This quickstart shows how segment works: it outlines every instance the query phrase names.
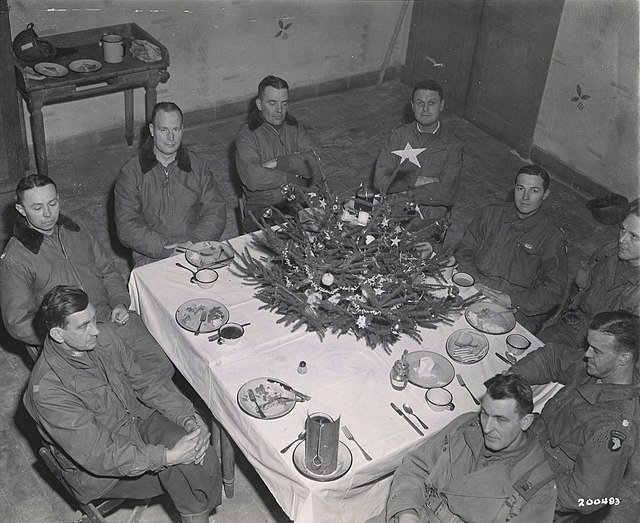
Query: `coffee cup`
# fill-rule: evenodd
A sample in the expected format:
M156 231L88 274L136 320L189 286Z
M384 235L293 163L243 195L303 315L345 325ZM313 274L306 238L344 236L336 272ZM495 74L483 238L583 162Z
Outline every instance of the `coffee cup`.
M507 346L508 346L507 350L511 355L516 356L520 356L524 355L531 345L531 341L524 336L519 334L511 334L506 338Z
M124 60L125 54L125 45L123 36L116 34L107 34L102 36L100 43L102 47L104 61L113 64L120 63Z
M243 326L239 324L235 323L228 323L219 328L218 332L219 336L217 340L217 344L223 344L234 345L238 343L244 334L245 331Z
M430 408L437 412L448 410L453 411L455 407L452 394L446 389L442 388L433 388L428 390L425 395L425 398Z
M204 268L196 271L192 277L191 280L192 283L196 283L200 288L204 289L208 289L212 287L215 283L219 277L218 272L213 269L208 268Z

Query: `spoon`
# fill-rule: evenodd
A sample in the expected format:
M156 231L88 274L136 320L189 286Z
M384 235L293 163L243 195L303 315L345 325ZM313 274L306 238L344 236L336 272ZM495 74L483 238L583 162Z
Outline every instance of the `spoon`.
M306 431L302 431L295 440L290 443L282 449L279 451L283 454L287 452L294 444L301 440L305 439L306 433Z
M415 414L413 410L409 405L405 403L405 404L402 405L405 412L410 415L413 415L418 421L425 430L429 429L427 425Z
M187 270L193 274L193 276L195 276L197 271L194 271L190 268L185 266L178 262L176 262L176 266L180 267Z

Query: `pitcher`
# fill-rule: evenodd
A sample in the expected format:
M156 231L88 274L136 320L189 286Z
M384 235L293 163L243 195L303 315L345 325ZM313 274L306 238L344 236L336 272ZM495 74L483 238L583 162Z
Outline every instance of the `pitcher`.
M316 474L325 475L332 474L337 468L338 449L339 441L340 418L334 421L332 417L324 413L315 413L313 414L307 414L305 444L305 465L308 470Z

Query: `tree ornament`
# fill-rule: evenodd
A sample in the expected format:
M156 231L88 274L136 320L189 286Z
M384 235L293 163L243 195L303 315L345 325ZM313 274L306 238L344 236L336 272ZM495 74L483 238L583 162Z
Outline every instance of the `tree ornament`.
M291 202L295 200L296 200L296 195L292 193L288 195L287 194L286 199L287 201Z
M322 284L326 286L332 286L335 281L335 277L330 273L324 273L321 279Z
M403 330L402 325L400 322L398 322L394 324L391 329L392 334L397 335L401 334Z
M273 213L272 209L270 208L268 208L264 210L263 215L262 213L263 218L268 219L272 217Z

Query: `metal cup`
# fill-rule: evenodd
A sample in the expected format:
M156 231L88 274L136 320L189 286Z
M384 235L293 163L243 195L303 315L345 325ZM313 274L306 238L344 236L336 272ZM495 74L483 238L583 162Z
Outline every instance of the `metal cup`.
M429 407L436 412L447 410L453 411L455 407L452 394L446 388L433 388L426 391L425 398Z
M115 64L116 63L120 63L124 60L125 52L125 45L123 36L116 34L106 34L101 38L100 45L102 46L104 62Z
M200 288L204 289L208 289L214 286L219 276L217 271L208 268L204 268L196 271L190 280L192 283L196 283Z
M218 344L223 344L234 345L238 343L244 334L245 331L243 326L239 324L235 323L227 323L221 327L218 332L219 334L217 341Z

